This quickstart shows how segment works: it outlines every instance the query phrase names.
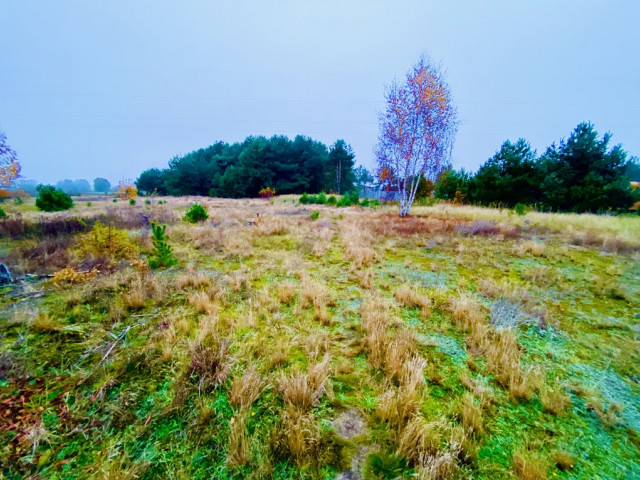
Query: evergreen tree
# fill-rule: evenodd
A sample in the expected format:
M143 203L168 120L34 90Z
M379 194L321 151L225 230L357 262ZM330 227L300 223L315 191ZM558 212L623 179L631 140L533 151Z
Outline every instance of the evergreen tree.
M636 197L626 173L628 165L627 154L619 144L609 149L611 134L605 134L602 139L598 139L598 134L591 123L580 123L566 141L562 140L559 145L550 146L540 161L540 168L543 178L541 185L544 204L555 210L586 212L595 212L611 209L627 209L632 205Z
M328 162L327 182L326 187L327 191L334 191L339 194L345 193L354 189L354 177L353 168L355 161L355 154L352 148L343 140L339 138L331 147L329 151Z
M535 152L527 141L521 138L515 143L506 140L498 151L482 165L473 179L472 194L474 201L487 205L500 203L512 206L518 203L531 204L540 201L540 177L536 162Z

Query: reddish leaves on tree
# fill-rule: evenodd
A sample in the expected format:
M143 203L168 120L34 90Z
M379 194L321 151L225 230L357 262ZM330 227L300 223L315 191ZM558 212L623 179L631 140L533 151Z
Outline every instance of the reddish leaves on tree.
M402 84L394 81L388 88L386 94L387 106L379 119L380 133L376 151L379 175L384 172L385 178L380 177L382 183L393 181L400 195L401 216L406 216L413 202L421 176L434 182L439 173L447 167L457 128L457 114L448 85L441 68L422 56L419 61L411 68Z

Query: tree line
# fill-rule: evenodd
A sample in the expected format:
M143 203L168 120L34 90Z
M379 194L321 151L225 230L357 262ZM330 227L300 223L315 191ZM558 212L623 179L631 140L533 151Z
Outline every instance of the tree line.
M451 169L441 174L435 186L434 197L460 202L487 205L513 207L518 204L535 205L544 210L585 212L626 211L640 198L640 189L631 188L631 180L640 180L640 166L636 158L630 158L620 144L610 147L611 133L600 137L592 124L585 122L578 125L568 138L550 146L539 157L528 141L522 138L514 142L507 140L495 154L484 163L474 175L463 170Z
M262 188L271 187L279 194L331 192L344 193L354 190L354 183L361 172L354 168L355 155L351 147L343 140L338 140L328 148L324 143L299 135L292 140L284 136L275 136L268 138L263 136L249 137L242 142L230 144L222 142L171 159L166 169L153 168L143 171L136 182L138 190L147 194L172 195L195 195L237 198L256 197Z

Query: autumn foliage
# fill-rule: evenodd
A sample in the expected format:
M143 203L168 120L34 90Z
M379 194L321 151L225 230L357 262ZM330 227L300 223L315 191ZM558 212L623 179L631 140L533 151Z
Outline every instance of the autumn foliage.
M274 189L270 187L267 187L262 189L258 192L260 197L267 200L273 197L276 193L275 189Z
M20 175L21 168L17 160L17 154L6 142L6 136L0 131L0 197L4 197L9 196L6 187L10 186Z
M133 181L129 180L123 180L119 182L118 192L118 196L123 200L130 200L138 196L138 191Z
M424 178L434 182L439 173L449 165L449 158L457 128L457 114L448 85L445 80L442 69L424 56L410 69L403 83L393 82L387 90L386 94L387 106L379 119L380 133L376 151L378 166L382 182L393 182L400 195L401 216L407 215L416 196L420 180Z

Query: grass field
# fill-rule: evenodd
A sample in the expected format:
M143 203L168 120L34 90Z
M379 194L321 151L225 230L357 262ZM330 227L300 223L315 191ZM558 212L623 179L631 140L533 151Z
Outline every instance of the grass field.
M400 219L395 208L300 206L295 197L277 197L271 201L180 198L153 199L150 204L95 199L63 214L38 214L31 205L6 206L8 216L0 226L2 260L23 282L4 288L0 297L0 478L128 478L425 479L627 479L640 477L640 218L530 213L520 217L507 211L447 205L415 208L409 218ZM150 271L145 260L151 250L149 222L164 223L178 266ZM181 220L187 207L197 199L209 209L209 220L195 225Z

